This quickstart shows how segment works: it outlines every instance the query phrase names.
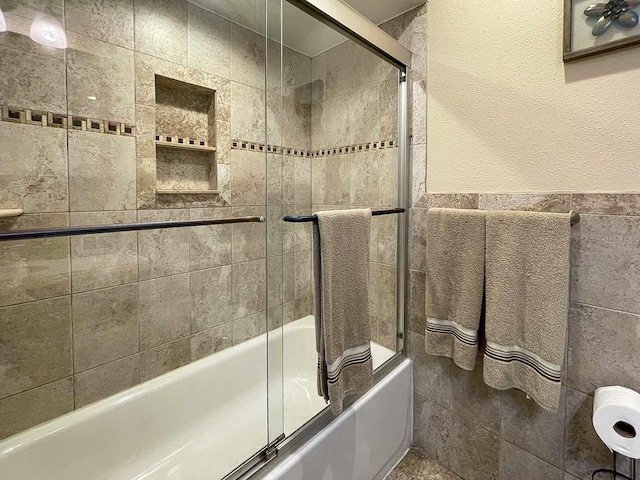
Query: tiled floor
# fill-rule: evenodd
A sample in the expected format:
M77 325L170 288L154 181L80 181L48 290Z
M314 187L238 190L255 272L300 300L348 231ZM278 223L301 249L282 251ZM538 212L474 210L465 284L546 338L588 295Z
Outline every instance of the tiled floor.
M386 480L462 480L462 479L439 464L416 450L410 450L404 458L386 478Z

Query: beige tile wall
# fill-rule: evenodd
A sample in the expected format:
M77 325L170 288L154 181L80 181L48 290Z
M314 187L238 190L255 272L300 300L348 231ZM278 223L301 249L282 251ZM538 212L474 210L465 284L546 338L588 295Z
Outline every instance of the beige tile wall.
M425 189L426 147L426 116L425 81L413 75L412 204L410 219L410 240L408 300L409 352L414 361L414 442L416 446L466 480L504 479L551 480L588 480L596 468L610 468L611 454L595 433L591 421L594 389L607 385L621 385L640 391L638 360L640 313L636 293L640 285L636 266L640 258L640 194L519 194L427 193ZM565 212L574 209L581 213L581 222L572 229L572 279L564 394L559 412L555 415L544 411L518 391L497 392L483 384L480 364L472 373L461 371L446 358L430 356L424 353L426 257L426 212L430 207L501 209ZM389 32L407 39L414 53L414 66L426 73L427 39L427 9L424 5L403 32L399 21L389 23ZM628 474L627 464L621 469Z
M0 208L24 208L24 216L0 221L0 230L265 215L268 224L244 224L119 233L0 243L0 352L0 438L123 390L168 371L248 339L275 327L312 313L310 231L307 225L282 224L283 214L308 214L311 210L311 159L231 149L231 138L308 150L311 146L311 59L284 47L283 66L269 64L268 90L264 79L265 43L261 36L181 0L92 2L88 0L48 1L50 13L65 23L69 44L66 53L43 48L30 40L27 33L38 3L20 0L1 4L11 31L0 36L0 104L135 125L135 137L0 121ZM215 90L215 136L218 196L157 195L156 190L156 75ZM265 139L265 99L268 106L269 130ZM271 41L269 47L279 54L281 48Z
M640 194L427 194L412 210L411 263L409 297L410 354L415 363L414 389L415 393L414 441L418 447L465 479L516 478L553 479L572 478L589 479L596 468L610 468L611 455L594 431L591 420L594 390L600 386L621 385L639 391L640 382L638 358L640 311L635 293L640 286L635 266L640 258L640 219L637 208L640 203ZM472 372L463 372L446 358L429 356L424 353L425 225L427 208L434 207L500 209L564 212L574 209L581 212L581 222L572 229L572 278L564 395L557 415L544 411L518 391L496 391L483 384L481 364ZM518 471L518 477L509 476Z

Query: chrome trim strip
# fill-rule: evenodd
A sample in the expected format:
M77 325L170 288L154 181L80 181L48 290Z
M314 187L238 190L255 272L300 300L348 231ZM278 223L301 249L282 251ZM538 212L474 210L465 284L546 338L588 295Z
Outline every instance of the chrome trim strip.
M411 165L409 151L409 110L408 105L411 71L407 68L407 72L399 72L398 117L398 205L405 210L406 214L398 217L397 234L397 298L396 302L397 318L397 340L396 352L407 351L407 337L409 313L407 302L406 289L409 284L409 280L407 263L410 214L411 202L410 198L411 172Z

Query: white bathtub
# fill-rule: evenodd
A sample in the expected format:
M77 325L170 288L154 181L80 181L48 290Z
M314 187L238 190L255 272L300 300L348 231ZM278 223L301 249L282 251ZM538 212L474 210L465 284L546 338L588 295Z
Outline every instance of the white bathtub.
M288 435L325 407L324 402L316 394L315 372L316 364L313 317L309 316L285 326L282 333L269 333L270 354L268 358L266 334L151 380L134 388L41 425L0 442L0 470L2 480L98 480L105 479L148 480L169 479L192 480L218 480L258 451L284 429ZM284 419L272 414L270 439L267 433L267 362L279 364L279 351L283 351ZM391 351L372 342L374 367L380 365L393 355ZM279 395L272 395L270 407L272 412L282 411L277 404ZM280 391L271 371L270 392Z
M413 425L412 380L412 361L406 358L404 361L326 427L295 451L281 460L272 470L257 477L262 480L383 480L403 457L411 446Z

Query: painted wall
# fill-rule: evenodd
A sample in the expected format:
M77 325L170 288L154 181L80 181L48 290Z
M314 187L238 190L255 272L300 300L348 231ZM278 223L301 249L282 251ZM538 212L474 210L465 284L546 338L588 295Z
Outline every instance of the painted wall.
M429 10L428 127L428 191L435 192L570 192L576 191L619 192L640 191L640 135L635 131L640 119L640 96L636 94L640 83L640 48L566 65L562 61L563 1L536 2L528 0L471 3L460 0L430 0Z

